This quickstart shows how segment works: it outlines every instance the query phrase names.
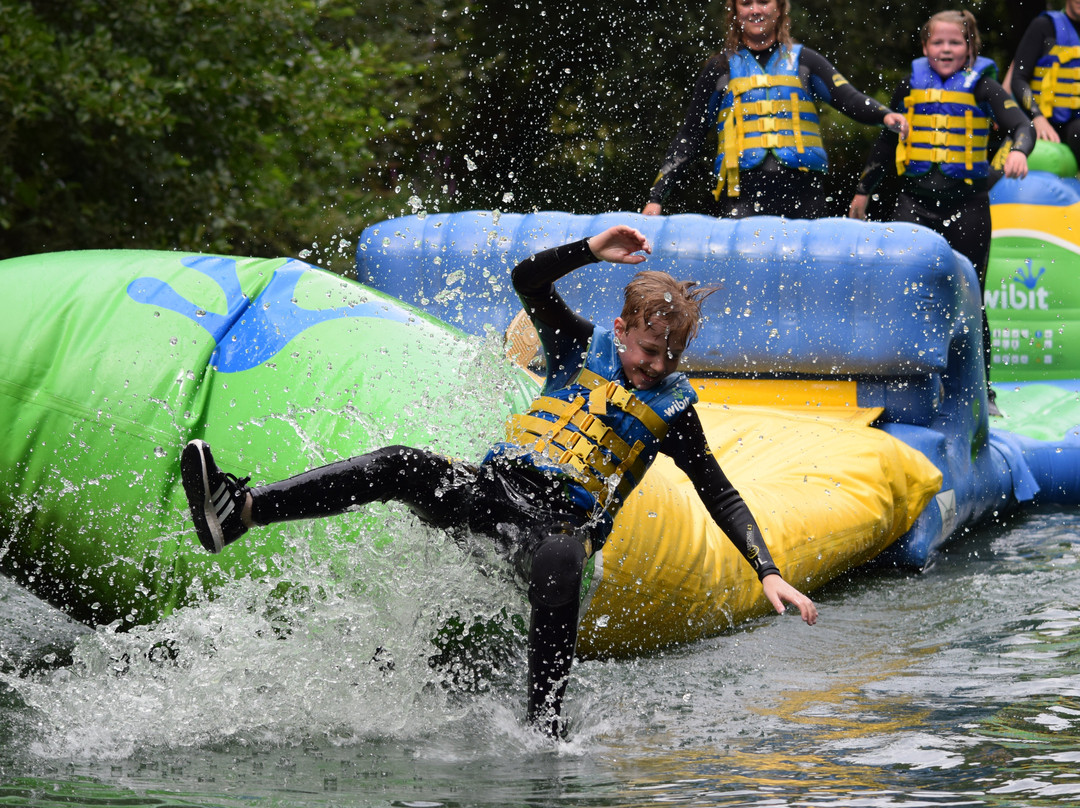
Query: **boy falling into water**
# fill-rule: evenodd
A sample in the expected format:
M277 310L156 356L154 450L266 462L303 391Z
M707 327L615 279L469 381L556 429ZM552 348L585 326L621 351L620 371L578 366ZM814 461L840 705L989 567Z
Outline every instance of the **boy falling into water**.
M277 522L334 515L363 504L394 499L407 505L425 522L450 531L466 530L491 537L527 584L531 615L528 643L528 720L547 733L559 735L561 707L576 643L580 588L585 561L605 543L617 510L659 452L666 453L689 478L710 514L757 572L766 596L779 614L791 603L811 626L818 614L812 601L782 579L751 512L710 452L694 405L697 396L683 373L676 372L682 353L697 331L702 300L711 292L662 272L640 271L626 287L624 308L609 331L573 313L554 288L556 280L593 261L639 264L652 249L641 232L621 224L591 238L538 253L514 267L512 283L538 333L546 357L547 377L541 394L526 412L510 417L507 441L495 445L478 466L406 446L391 446L305 472L287 480L253 488L217 468L207 443L193 439L182 452L181 473L199 540L208 551L217 552L252 528Z

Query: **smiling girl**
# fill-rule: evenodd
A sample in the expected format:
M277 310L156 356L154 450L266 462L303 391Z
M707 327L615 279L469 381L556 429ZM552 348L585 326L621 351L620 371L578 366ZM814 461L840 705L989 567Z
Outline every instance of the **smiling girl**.
M1012 137L1012 146L1002 166L1006 177L1020 178L1027 174L1027 158L1036 143L1034 127L1006 90L995 80L997 72L993 61L978 55L981 42L974 16L966 11L941 11L930 18L921 31L923 57L912 61L912 74L894 93L892 106L905 114L910 131L906 139L886 130L877 140L866 163L848 212L851 218L865 219L869 197L893 165L900 176L900 192L892 219L925 225L942 234L953 249L970 259L979 278L980 292L984 289L991 234L989 195L990 166L987 145L992 121ZM990 336L983 311L983 340L987 382L990 370ZM990 411L997 413L990 390Z

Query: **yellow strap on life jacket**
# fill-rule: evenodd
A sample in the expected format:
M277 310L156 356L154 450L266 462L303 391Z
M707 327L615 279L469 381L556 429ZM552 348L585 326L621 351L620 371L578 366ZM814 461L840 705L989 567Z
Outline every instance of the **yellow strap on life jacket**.
M776 75L762 73L754 75L733 78L729 81L728 89L736 98L752 90L765 88L780 87L792 87L801 88L802 84L798 76L794 75Z
M965 140L964 149L964 159L965 167L969 172L973 167L973 154L974 130L973 123L974 119L973 110L967 109L964 116L965 122L965 132L967 136Z
M792 126L795 142L795 147L798 153L804 153L805 149L803 143L803 135L802 131L799 100L797 94L791 93L789 97L790 102Z
M576 467L590 466L596 472L608 477L615 472L619 463L630 453L630 447L622 442L621 453L614 455L607 455L582 432L570 430L565 428L554 434L549 431L553 422L536 416L518 413L512 416L514 442L529 448L529 442L533 436L542 436L548 438L542 442L538 440L531 446L532 450L540 452L557 459L564 453L569 453L568 457L576 457L580 462ZM564 465L570 460L561 460Z
M723 111L724 123L718 145L718 153L724 154L717 178L717 185L713 192L714 198L718 201L726 183L728 189L728 196L739 196L738 178L739 174L739 156L742 150L742 129L744 125L740 102L737 97L732 106Z
M970 130L975 135L987 135L989 131L989 122L982 118L969 120L967 113L972 111L968 109L963 117L954 115L940 114L917 114L909 117L909 123L915 128L921 130L931 130L944 133L960 130L965 137Z
M1036 75L1042 70L1042 80L1038 82L1038 106L1043 116L1049 119L1053 115L1053 110L1056 105L1055 98L1057 91L1058 75L1061 63L1054 62L1047 73L1044 68L1036 68ZM1035 82L1031 88L1035 90Z
M1063 67L1060 63L1055 63L1048 66L1036 67L1033 72L1032 87L1034 88L1035 82L1041 82L1045 80L1046 75L1052 73L1057 82L1074 81L1080 79L1080 68ZM1063 84L1064 87L1068 87L1068 84Z
M769 99L752 102L742 103L741 108L744 117L753 116L766 116L770 117L778 115L791 113L793 109L801 113L816 114L817 109L812 101L800 101L795 93L789 99ZM808 122L807 126L817 126L812 122ZM749 121L748 125L758 122L756 121ZM776 124L775 128L784 128L780 125Z
M597 389L603 387L605 391L606 399L623 411L633 416L644 425L653 436L660 440L667 434L668 424L647 405L629 391L616 383L602 377L583 367L576 380L578 383L594 391L590 395L590 411L594 413L600 412L593 407L593 399ZM611 395L606 395L606 391L611 391Z
M1041 114L1048 118L1052 116L1054 109L1080 109L1080 68L1064 68L1056 62L1050 66L1036 67L1031 85L1032 92L1036 95L1038 108ZM1080 45L1073 50L1080 51Z
M1060 63L1065 64L1080 59L1080 45L1072 46L1054 45L1049 52L1049 54L1057 57Z
M969 137L966 133L952 132L941 130L918 130L918 136L915 143L909 144L913 147L947 147L955 149L965 148L970 144L976 148L987 147L989 140L989 135L976 133Z
M767 142L781 146L798 148L800 140L809 145L821 145L820 129L815 121L803 121L799 113L794 113L791 118L759 117L743 121L742 134L745 148L770 147L763 145ZM785 111L790 109L788 102L783 101ZM809 105L811 112L815 111L813 105Z
M906 167L909 161L907 142L910 139L913 128L914 108L912 96L908 95L904 100L905 116L907 123L907 137L899 137L897 146L895 159L897 174L901 175L905 173Z
M938 88L930 88L926 89L913 89L910 94L905 100L905 104L913 104L934 103L946 103L970 106L975 106L974 95L970 92L945 90Z
M637 464L638 458L645 445L639 440L635 443L626 459L617 468L613 479L618 481L617 486L621 499L625 499L633 488L633 481L625 479L626 471ZM610 488L606 488L606 495L600 501L602 508L606 506L613 492ZM635 476L641 480L641 473Z
M537 452L543 452L548 440L559 434L566 426L570 421L575 413L581 410L585 403L585 399L579 395L572 402L568 404L555 422L549 422L549 427L547 433L540 433L540 438L533 447Z

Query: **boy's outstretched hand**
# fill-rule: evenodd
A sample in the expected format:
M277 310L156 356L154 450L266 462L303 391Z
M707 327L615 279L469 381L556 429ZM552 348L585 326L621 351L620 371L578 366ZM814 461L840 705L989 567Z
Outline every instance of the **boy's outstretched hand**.
M762 585L767 598L779 614L783 614L785 610L785 604L791 604L798 609L803 620L809 625L814 625L817 619L818 613L815 604L806 596L786 582L781 576L776 574L766 576L762 581Z
M645 261L646 257L638 252L651 253L651 248L646 237L639 231L626 225L616 225L588 240L589 249L597 259L615 263L636 264Z

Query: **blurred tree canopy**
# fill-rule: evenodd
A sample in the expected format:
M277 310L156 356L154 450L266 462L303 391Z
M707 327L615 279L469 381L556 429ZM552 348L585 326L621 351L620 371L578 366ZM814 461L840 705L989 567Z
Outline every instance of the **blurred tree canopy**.
M682 114L699 67L722 41L725 0L628 0L604 6L537 0L0 0L0 257L65 249L153 248L255 255L298 255L348 273L357 235L373 221L404 213L476 209L597 211L639 209ZM930 14L954 4L921 0L793 0L793 35L829 58L856 86L886 102L919 50L917 31ZM985 53L1005 70L1026 23L1047 5L1041 0L971 0L963 5L979 18ZM875 130L833 114L824 119L836 213L843 212ZM677 194L667 211L700 210L710 182L704 154L699 175Z

